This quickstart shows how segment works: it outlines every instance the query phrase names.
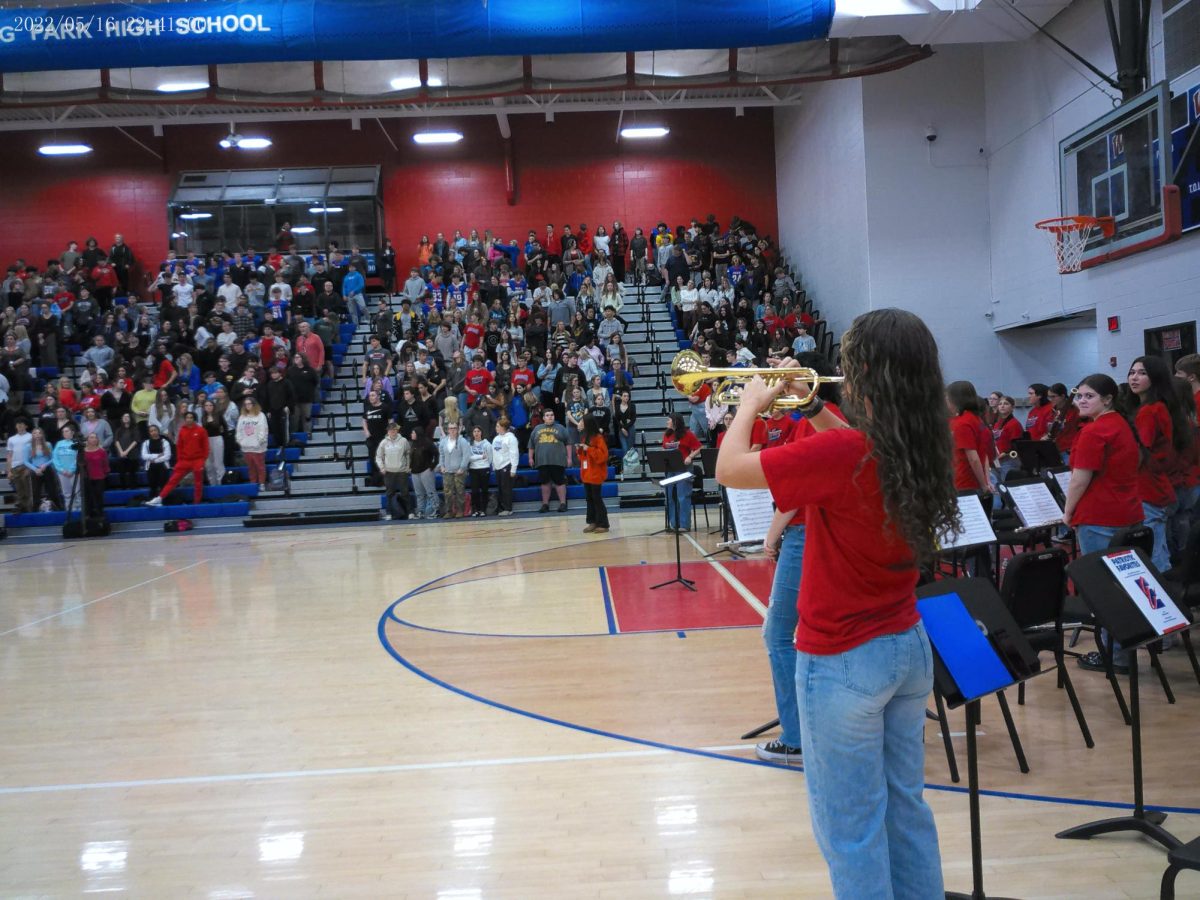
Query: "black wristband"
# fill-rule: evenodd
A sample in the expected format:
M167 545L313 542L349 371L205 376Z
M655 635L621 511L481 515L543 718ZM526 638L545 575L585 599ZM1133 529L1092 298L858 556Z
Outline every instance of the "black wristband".
M818 415L825 407L825 402L819 397L817 397L807 405L800 410L806 419L811 419Z

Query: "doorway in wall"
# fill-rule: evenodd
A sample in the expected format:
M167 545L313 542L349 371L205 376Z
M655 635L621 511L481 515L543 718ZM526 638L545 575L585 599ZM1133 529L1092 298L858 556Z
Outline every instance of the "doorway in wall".
M1173 371L1175 362L1184 355L1197 353L1196 332L1196 322L1192 321L1144 330L1144 347L1146 356L1159 356L1166 360Z

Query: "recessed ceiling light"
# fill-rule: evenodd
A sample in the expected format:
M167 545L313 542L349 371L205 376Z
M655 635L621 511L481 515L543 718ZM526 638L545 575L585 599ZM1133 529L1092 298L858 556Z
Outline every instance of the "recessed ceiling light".
M421 85L419 76L406 76L391 79L390 84L391 88L397 91L418 89ZM443 83L441 79L436 77L430 76L426 83L428 87L440 87Z
M309 213L316 214L326 213L329 214L339 213L343 212L343 207L327 207L315 206L308 209Z
M413 135L414 142L421 144L445 144L456 143L462 140L463 136L461 132L453 131L430 131L428 132L418 132Z
M621 129L621 137L628 139L647 139L664 137L671 132L669 128L658 126L645 126L641 127L626 127Z
M169 93L192 92L196 91L207 90L210 86L209 82L205 81L181 81L177 82L164 82L158 85L156 90L160 92Z
M310 234L315 233L317 229L311 226L296 226L291 229L292 234Z
M40 154L46 156L66 156L81 155L93 152L93 149L91 145L80 143L65 143L59 144L51 143L42 145L37 149Z

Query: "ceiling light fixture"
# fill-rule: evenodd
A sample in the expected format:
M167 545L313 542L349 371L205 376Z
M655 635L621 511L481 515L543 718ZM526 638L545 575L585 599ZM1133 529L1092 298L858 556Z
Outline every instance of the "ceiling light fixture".
M38 148L38 152L42 155L47 156L69 156L82 155L93 152L93 148L91 145L82 143L48 143L42 145Z
M273 145L270 139L259 137L245 137L231 130L229 134L218 143L223 149L229 149L233 148L245 150L253 150L264 149Z
M320 213L333 214L343 212L343 208L334 206L332 207L327 207L315 206L309 208L308 212L314 214L322 214Z
M213 217L213 214L209 212L190 211L188 212L182 213L177 217L182 220L198 220L209 219Z
M664 137L670 133L670 128L659 126L632 126L623 128L620 133L623 138L630 139L652 139Z
M421 84L419 76L407 76L390 79L390 87L395 91L413 90L419 88ZM429 87L441 87L443 83L441 78L430 76L425 84Z
M315 233L318 230L312 226L296 226L291 229L291 234L299 234L303 235Z
M206 90L211 86L208 81L181 81L177 82L164 82L159 84L155 90L165 93L173 93L192 92Z
M419 144L447 144L456 143L464 139L461 132L453 131L428 131L426 132L418 132L413 135L413 141Z

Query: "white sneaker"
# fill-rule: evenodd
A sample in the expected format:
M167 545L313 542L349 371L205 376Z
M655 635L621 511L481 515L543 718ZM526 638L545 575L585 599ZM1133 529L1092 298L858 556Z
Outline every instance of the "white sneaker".
M390 521L392 518L391 514L387 513L383 513L382 516L382 520L386 521Z
M161 497L157 496L149 500L144 504L149 507L161 507L163 502Z

